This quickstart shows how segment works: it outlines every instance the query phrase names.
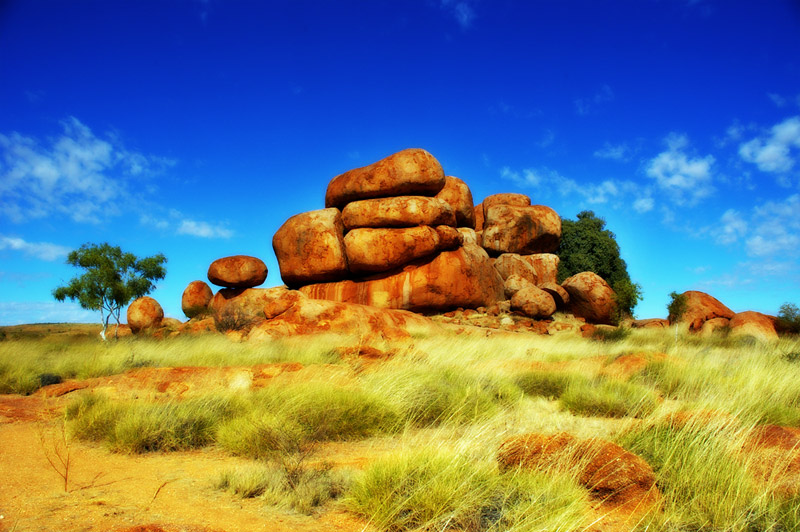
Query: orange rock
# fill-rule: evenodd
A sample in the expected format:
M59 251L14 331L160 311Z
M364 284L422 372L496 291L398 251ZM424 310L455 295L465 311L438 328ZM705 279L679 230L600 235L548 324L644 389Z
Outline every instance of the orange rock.
M547 283L557 283L558 268L560 260L558 256L552 253L539 253L528 255L521 255L522 259L527 261L535 270L537 278L537 283L540 285Z
M447 310L459 307L472 308L492 305L503 298L503 280L490 264L488 255L479 246L465 245L455 250L442 252L434 257L407 265L400 271L360 279L304 286L299 290L311 298L356 303L379 307L412 310Z
M445 175L439 162L427 151L420 149L406 149L365 167L354 169L333 178L327 188L325 206L342 208L352 201L383 197L419 195L424 196L434 196L445 186Z
M498 255L502 253L518 253L523 255L556 251L558 247L561 235L561 220L557 213L548 207L538 205L534 206L523 207L504 205L495 205L486 210L482 245L491 255Z
M137 334L146 330L159 327L164 317L164 313L160 304L155 299L145 296L132 301L127 310L127 322L134 334Z
M479 232L483 230L485 218L484 213L483 202L474 207L475 225L475 230Z
M482 239L478 235L475 230L469 228L461 227L457 229L461 236L462 244L469 244L473 245L480 246Z
M527 279L517 274L512 274L506 278L504 282L504 294L507 299L511 299L518 292L524 288L531 286L535 286Z
M260 322L266 319L264 308L274 300L283 297L287 290L282 287L265 289L260 288L240 289L222 289L217 292L212 299L209 306L212 313L217 329L221 331L238 330L248 330Z
M526 207L531 205L531 200L527 195L516 193L499 193L488 196L482 202L484 218L485 219L489 209L494 206L499 205L503 205L519 207Z
M563 281L562 286L569 294L570 299L569 310L576 316L584 318L589 322L597 324L612 324L616 308L615 293L605 280L593 272L581 272Z
M187 317L191 319L196 316L204 313L208 311L208 305L213 295L211 288L203 281L197 280L191 282L183 292L181 302L182 310Z
M399 197L380 198L354 201L348 204L342 211L342 220L345 230L360 228L392 228L413 227L421 225L433 226L442 225L456 226L456 216L450 204L438 198L419 196L397 196Z
M636 320L632 321L631 326L634 328L656 328L656 329L669 327L669 321L665 319L655 318L647 319Z
M540 283L538 287L549 294L553 299L558 310L563 310L567 308L570 300L568 292L561 286L553 282L548 282L544 283Z
M250 288L263 284L267 276L267 267L263 261L255 257L243 255L237 255L216 259L209 267L207 276L210 282L216 285L228 288Z
M512 275L516 275L528 281L530 284L535 285L538 283L538 278L537 273L533 266L520 255L513 253L503 253L493 263L495 268L500 274L503 279L507 279Z
M704 322L711 319L720 317L729 319L733 318L735 313L715 298L706 293L698 291L687 291L682 294L686 299L686 310L679 321L684 323L688 323L690 330L697 331L701 329Z
M457 229L453 227L445 225L439 225L434 228L436 231L439 238L439 245L438 249L442 251L448 251L456 249L462 245L463 241L462 233Z
M511 300L511 308L522 313L531 318L538 319L550 317L556 310L556 304L552 296L547 292L533 285L529 285L521 289L514 294Z
M753 311L745 311L734 315L730 321L731 335L736 336L751 336L763 342L768 342L778 340L778 335L775 328L773 320L767 315Z
M181 326L179 330L182 334L199 334L213 332L217 331L215 322L212 316L208 318L200 319L192 319Z
M282 279L288 286L293 287L316 282L333 281L347 278L348 268L343 239L343 226L339 209L329 208L302 213L291 217L280 227L273 237L273 246L279 265Z
M401 310L373 308L369 306L315 299L300 298L279 315L260 324L251 331L248 337L248 341L265 341L280 337L326 333L357 337L365 341L409 339L415 331L431 332L439 329L432 321L418 314Z
M475 211L472 194L469 188L465 182L458 178L453 176L446 176L446 180L444 188L438 193L436 197L448 203L452 208L455 214L457 227L462 227L475 228Z
M703 322L699 332L700 335L706 337L716 334L718 331L721 332L730 327L730 319L720 317L710 319Z
M376 273L390 271L410 262L432 255L439 249L440 240L437 231L431 227L425 226L384 229L372 228L360 228L349 231L344 238L344 245L350 272L354 274Z

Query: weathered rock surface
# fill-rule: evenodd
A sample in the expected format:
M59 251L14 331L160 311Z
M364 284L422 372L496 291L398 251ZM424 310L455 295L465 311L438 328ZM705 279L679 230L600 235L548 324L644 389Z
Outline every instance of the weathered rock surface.
M731 335L736 336L751 336L763 342L770 342L779 339L772 318L764 314L753 311L745 311L734 315L730 321Z
M127 322L134 334L159 327L164 317L163 307L154 299L145 295L133 301L129 306L126 314Z
M377 228L360 228L349 231L344 238L344 245L350 272L356 274L386 272L413 261L433 254L439 249L440 241L438 233L434 228L426 226L416 226L418 227L381 229Z
M706 293L698 291L687 291L683 293L686 299L686 309L679 321L681 322L688 323L690 331L699 331L705 321L715 318L723 318L732 319L735 313L718 300Z
M463 238L461 232L457 229L453 227L444 225L434 227L434 228L439 238L439 245L438 250L445 251L455 250L463 244Z
M248 330L266 318L264 311L265 306L273 300L281 296L287 290L282 287L264 289L260 288L240 289L221 289L214 296L209 304L217 329L221 331L236 330Z
M700 335L706 337L711 336L730 328L730 320L727 318L719 318L714 318L704 321L699 331L697 331Z
M616 308L615 293L605 280L593 272L581 272L563 281L562 286L569 294L570 300L569 309L575 316L585 318L589 323L602 324L612 324Z
M531 318L536 319L549 318L556 310L556 304L552 296L547 292L533 285L529 285L521 289L514 294L511 300L511 308L522 313Z
M255 257L243 255L236 255L218 259L213 262L209 267L207 275L210 282L218 286L229 288L249 288L261 285L266 280L267 274L267 267L263 261Z
M634 320L630 323L632 328L659 329L669 328L669 321L665 319L657 318L651 318L649 319Z
M208 312L208 305L213 295L211 288L204 281L196 280L189 283L182 295L181 305L183 313L190 319L202 314Z
M355 201L347 204L342 211L342 222L346 230L361 228L393 228L412 227L422 225L432 226L443 225L456 226L456 216L452 206L438 197L410 196L397 196L399 197L380 198Z
M537 279L537 283L540 285L548 283L557 283L558 268L560 260L558 256L552 253L536 253L538 254L524 255L521 257L525 260L532 266L536 273Z
M484 213L483 203L479 203L481 204L476 205L474 209L475 223L475 230L478 232L482 231L484 227L485 218Z
M568 292L561 286L553 282L547 282L545 283L540 283L538 287L549 294L553 299L556 305L557 310L565 310L568 306L570 300Z
M446 180L444 188L436 195L437 198L444 201L450 205L455 214L457 227L462 227L475 228L475 211L472 194L469 188L465 182L458 178L453 176L446 176Z
M430 332L439 329L431 320L415 313L392 309L380 309L362 305L301 297L297 299L282 312L271 319L261 323L250 332L247 340L255 342L288 336L328 333L357 337L362 343L371 341L407 339L415 332Z
M457 229L461 236L462 244L469 244L473 245L480 246L482 239L475 230L469 228L461 227Z
M456 250L442 252L435 257L407 265L401 270L360 279L303 286L300 290L311 298L355 303L379 307L412 310L445 310L457 307L472 308L491 305L503 299L503 280L491 264L485 251L475 245L464 245Z
M497 205L503 205L521 207L526 207L531 205L531 200L527 195L516 193L498 193L486 197L482 203L484 218L490 208Z
M505 279L504 284L504 293L506 298L510 300L516 293L524 288L531 286L535 286L529 280L517 274L512 274Z
M512 253L504 253L495 259L494 266L504 280L513 275L519 276L526 280L533 285L538 284L538 279L537 272L531 264L520 255Z
M351 170L336 177L328 184L324 206L341 208L353 201L382 197L419 195L424 196L435 196L445 185L445 175L439 162L427 151L420 149L406 149L368 166Z
M523 255L538 253L547 253L557 250L561 235L561 220L557 213L548 207L538 205L534 206L523 207L504 205L496 205L486 209L483 233L483 246L491 255L498 255L504 253L517 253Z
M329 208L302 213L291 217L278 229L273 238L273 246L279 265L282 279L288 286L293 287L311 283L340 280L346 278L349 273L343 240L343 227L340 210L333 208Z

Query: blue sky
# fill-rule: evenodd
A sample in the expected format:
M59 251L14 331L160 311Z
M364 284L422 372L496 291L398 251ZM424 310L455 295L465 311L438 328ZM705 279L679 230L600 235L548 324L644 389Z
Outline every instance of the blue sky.
M181 318L180 295L189 281L205 278L209 262L226 255L247 254L263 258L270 269L266 287L282 284L270 240L276 229L292 214L323 207L326 185L333 176L412 146L429 150L450 174L466 180L477 203L493 192L521 192L568 218L592 208L617 236L631 276L645 291L636 316L664 317L669 292L696 289L709 292L736 311L751 309L774 314L784 301L800 302L800 2L793 0L740 1L736 0L524 1L499 0L337 1L65 1L7 0L0 4L0 324L98 320L98 315L52 299L51 290L79 272L64 264L66 253L84 243L106 241L142 256L163 252L168 258L168 274L153 294L171 316Z

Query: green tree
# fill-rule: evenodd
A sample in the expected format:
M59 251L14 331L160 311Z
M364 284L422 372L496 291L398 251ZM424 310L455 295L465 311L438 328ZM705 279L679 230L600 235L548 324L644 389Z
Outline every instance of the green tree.
M620 249L614 233L605 228L606 222L592 211L582 211L577 216L577 220L562 219L562 236L557 253L560 259L558 278L559 284L571 276L584 271L594 272L608 282L616 294L617 310L617 319L632 315L634 308L641 298L641 286L631 280L627 270L627 265L620 255Z
M85 309L101 311L102 326L101 337L105 340L109 320L113 316L119 326L121 309L132 300L150 293L155 287L154 282L165 277L166 271L163 265L167 260L163 253L140 259L131 253L122 252L120 248L104 243L99 245L88 243L69 253L66 263L86 271L82 275L71 279L67 285L58 287L53 290L53 295L58 302L68 299L78 302Z
M680 320L687 310L687 296L673 291L669 294L670 300L667 306L668 314L668 319L670 323L674 323Z
M779 309L778 316L779 327L784 331L793 334L800 334L800 309L796 304L787 302L781 305Z

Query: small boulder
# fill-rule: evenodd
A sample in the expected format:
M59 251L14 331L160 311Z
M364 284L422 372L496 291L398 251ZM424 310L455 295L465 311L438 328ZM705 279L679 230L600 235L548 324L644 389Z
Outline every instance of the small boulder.
M399 197L379 198L355 201L347 204L342 211L342 220L345 230L360 228L396 228L413 227L421 225L433 226L442 225L456 226L456 216L450 204L438 198L419 196L397 196Z
M503 205L519 207L526 207L531 205L530 197L526 195L517 193L499 193L488 196L484 199L482 203L484 218L491 207L498 205Z
M561 235L561 218L550 208L542 205L524 207L504 205L496 205L486 209L482 245L491 255L498 255L504 253L517 253L523 255L538 253L547 253L557 250Z
M512 299L515 294L524 288L531 286L535 286L527 279L517 274L512 274L505 279L504 284L504 293L507 299Z
M223 331L237 330L246 331L266 319L264 308L274 299L282 297L286 289L282 287L265 289L261 288L239 289L222 289L217 292L212 299L209 306L218 330Z
M697 331L701 336L706 337L712 336L716 334L725 334L730 328L730 320L727 318L718 317L720 318L714 318L704 321L699 331Z
M435 196L445 185L445 176L440 163L427 151L420 149L407 149L394 154L368 166L351 170L333 178L326 189L325 206L343 208L352 201L383 197L416 195L427 196Z
M277 230L273 238L273 247L279 264L282 280L291 288L311 283L341 280L347 277L349 272L343 239L344 228L339 209L329 208L302 213L291 217Z
M202 314L208 312L208 305L214 294L208 284L200 280L191 281L183 293L181 302L182 310L186 316L190 319Z
M583 318L590 323L599 324L613 324L616 312L615 293L605 280L593 272L581 272L563 281L562 286L569 294L570 300L569 309L575 316Z
M267 274L267 267L263 261L255 257L243 255L236 255L218 259L213 262L209 267L207 276L210 282L218 286L229 288L250 288L261 285L266 280Z
M684 314L680 317L679 322L688 323L690 331L699 331L702 327L705 321L716 318L723 318L732 319L735 313L718 300L706 293L698 291L687 291L682 294L686 300L686 308Z
M475 228L475 211L472 194L467 184L459 178L452 176L446 176L445 187L435 196L439 199L444 201L450 205L455 214L457 227L462 227Z
M549 318L556 310L556 304L552 296L547 292L533 285L531 285L521 289L514 294L511 300L511 309L524 313L524 315L534 319Z
M129 306L126 314L127 318L127 322L134 334L153 329L159 327L164 317L164 313L160 304L154 299L145 295L133 301Z
M538 277L536 271L531 264L520 255L512 253L503 253L494 262L494 266L500 274L503 279L508 279L511 275L516 275L526 279L529 283L534 285L538 284Z
M539 288L551 295L556 305L557 310L565 310L568 306L570 300L568 292L561 286L553 282L547 282L538 284Z
M437 231L431 227L425 226L384 229L374 228L362 228L350 230L344 238L344 245L350 272L357 275L390 271L415 260L432 255L439 249L440 241Z
M734 315L730 321L731 335L736 337L743 336L751 336L762 342L769 342L778 340L778 335L775 328L773 320L767 315L753 311L745 311Z
M552 253L535 253L537 254L525 255L520 256L532 266L536 273L538 285L548 283L557 283L558 268L560 260L558 256Z

